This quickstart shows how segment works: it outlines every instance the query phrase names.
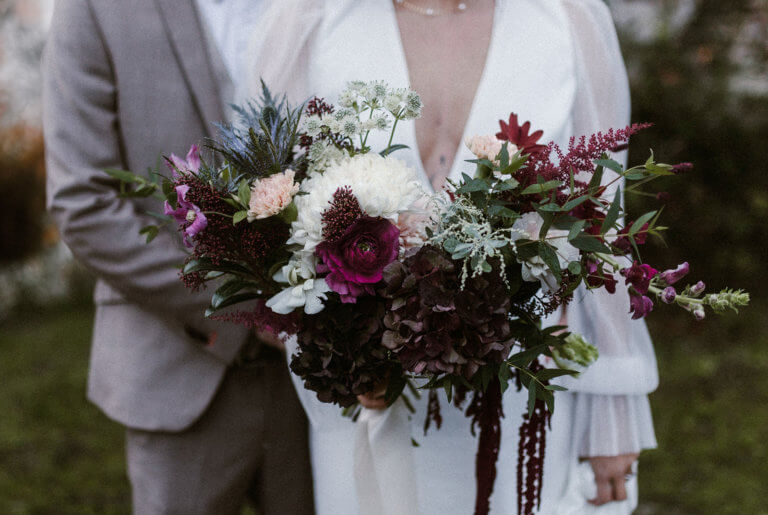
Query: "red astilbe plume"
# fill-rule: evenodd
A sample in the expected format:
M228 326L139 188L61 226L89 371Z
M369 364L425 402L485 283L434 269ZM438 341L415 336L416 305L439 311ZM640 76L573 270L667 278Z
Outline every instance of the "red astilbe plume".
M283 315L276 313L266 306L266 301L259 299L251 311L237 311L210 316L211 320L237 323L250 329L257 328L271 333L278 336L282 333L290 335L297 334L300 328L300 317L299 313L293 312L287 315Z
M322 233L324 239L330 242L334 242L341 238L349 228L358 220L364 216L364 214L357 199L349 186L343 186L338 188L334 193L331 206L324 211L321 217L323 230Z
M531 156L526 167L520 170L516 176L523 184L528 185L536 183L539 176L547 181L552 180L559 180L568 184L571 172L575 176L581 173L593 173L595 169L594 161L603 155L627 144L631 136L642 130L649 128L653 125L645 123L630 125L623 129L610 129L605 133L599 132L588 137L571 138L566 152L553 142L548 143L545 150ZM582 188L587 187L583 181L576 181L577 185Z
M536 154L545 150L546 146L537 143L539 139L543 136L543 130L538 130L529 135L531 124L528 120L521 126L519 123L517 113L511 113L507 124L502 120L499 121L501 131L495 135L498 139L511 142L515 145L525 154Z

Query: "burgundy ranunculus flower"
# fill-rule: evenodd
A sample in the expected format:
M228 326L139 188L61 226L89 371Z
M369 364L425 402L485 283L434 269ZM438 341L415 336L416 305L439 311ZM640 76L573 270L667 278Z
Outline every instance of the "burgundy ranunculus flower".
M635 261L631 267L620 270L621 275L625 277L627 285L632 285L637 292L642 295L648 292L650 281L658 272L657 270L646 264L641 264Z
M333 241L324 241L317 246L315 252L322 261L318 271L328 273L325 279L329 287L340 295L343 303L354 303L358 297L365 293L374 294L373 285L381 281L383 268L396 259L398 255L400 233L397 227L387 219L364 216L351 225L341 237Z
M653 309L653 302L649 297L642 295L630 295L630 313L633 313L632 319L638 319L646 317Z
M675 269L667 270L661 273L660 278L668 285L673 285L689 273L689 262L684 262Z

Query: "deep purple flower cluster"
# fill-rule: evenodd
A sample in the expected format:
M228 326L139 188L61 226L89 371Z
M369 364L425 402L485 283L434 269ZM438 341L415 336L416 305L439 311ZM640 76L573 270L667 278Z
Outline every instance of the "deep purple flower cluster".
M385 330L382 343L397 354L405 370L418 374L427 373L433 374L448 373L471 379L482 365L500 363L508 357L513 343L512 333L508 319L511 303L508 293L497 271L468 279L461 289L460 269L445 252L430 245L408 252L404 260L391 263L384 271L384 295L389 298L391 308L384 319Z
M335 403L345 408L357 402L357 396L373 391L400 367L397 361L389 359L389 351L380 344L384 328L382 323L386 310L386 301L379 297L363 297L355 304L328 303L321 314L303 317L301 329L298 334L299 352L292 357L290 367L293 372L303 379L305 388L316 392L320 402Z
M653 302L647 295L651 280L658 274L657 270L646 264L641 264L635 260L632 266L621 270L621 275L625 277L626 284L631 286L630 293L630 313L633 313L632 319L644 318L653 310Z

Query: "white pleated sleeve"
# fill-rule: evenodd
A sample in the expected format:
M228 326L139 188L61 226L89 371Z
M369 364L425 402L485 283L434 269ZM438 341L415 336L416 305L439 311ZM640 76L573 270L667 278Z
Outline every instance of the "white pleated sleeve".
M574 398L573 430L578 453L582 456L610 456L636 452L657 446L647 395L658 387L658 376L655 355L646 325L643 320L632 320L629 314L629 298L627 288L621 279L614 295L601 290L588 291L582 286L575 292L574 301L567 307L567 319L570 330L581 334L600 351L600 359L577 378L563 378L560 382ZM627 75L610 11L601 0L563 0L569 20L574 41L578 86L573 115L575 135L587 135L612 128L621 129L630 123L630 101ZM604 182L609 181L614 173L606 170ZM555 314L546 322L557 323L559 314ZM617 183L605 194L611 199ZM625 154L618 160L627 160Z

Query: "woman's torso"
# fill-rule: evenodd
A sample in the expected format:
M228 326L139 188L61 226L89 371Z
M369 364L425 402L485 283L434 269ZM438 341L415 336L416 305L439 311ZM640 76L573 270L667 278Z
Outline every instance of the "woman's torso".
M467 115L452 117L430 112L430 91L425 96L426 130L451 132L451 143L443 146L416 130L424 130L425 124L409 122L399 126L396 141L411 147L393 154L415 168L425 186L431 185L422 163L433 164L436 156L444 155L449 169L441 173L457 180L462 172L472 174L473 166L463 161L474 158L462 142L467 135L497 133L499 120L514 112L545 132L544 139L565 143L572 132L571 110L577 85L571 37L559 0L496 0L485 65L475 67L471 73L479 74L474 95L450 91L451 74L433 70L427 74L410 74L393 4L386 0L336 0L325 3L325 14L311 46L306 96L317 94L333 102L349 80L383 80L393 87L413 86L412 77L446 82L439 85L420 80L419 88L444 91L448 98L435 98L442 111L456 98L468 98ZM469 422L459 410L448 406L443 395L443 427L424 436L423 428L426 411L426 398L416 402L417 412L411 416L411 435L421 445L413 449L419 493L419 514L470 513L474 503L474 458L477 440L470 435ZM318 513L353 513L353 424L340 416L338 407L322 404L297 381L297 388L312 423L313 462ZM492 502L495 513L513 513L516 509L516 466L518 429L525 407L526 394L508 392L504 401L505 417L497 483ZM557 499L564 485L564 463L572 455L567 420L562 420L548 439L544 498ZM377 134L369 140L374 150L386 146L386 134ZM462 128L440 126L443 119L453 122L465 118ZM555 416L567 418L568 406L564 401ZM452 34L457 49L461 47L462 34ZM431 19L424 18L425 32ZM423 156L421 149L431 149Z

